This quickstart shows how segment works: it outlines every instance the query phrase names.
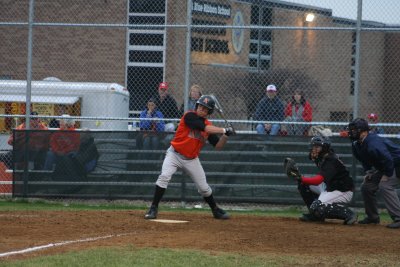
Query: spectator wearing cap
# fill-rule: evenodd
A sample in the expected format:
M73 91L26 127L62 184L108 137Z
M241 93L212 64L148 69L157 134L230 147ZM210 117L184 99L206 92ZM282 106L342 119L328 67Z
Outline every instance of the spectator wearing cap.
M158 90L158 94L152 97L154 99L159 111L163 114L164 118L167 118L172 119L170 118L178 119L180 116L176 100L170 95L169 90L170 90L169 86L167 82L163 82L159 84ZM165 121L165 131L166 131L170 132L175 130L176 126L174 122L172 121Z
M277 87L273 84L269 84L266 89L266 94L259 102L256 107L256 110L254 115L254 119L258 121L269 121L266 123L261 123L257 124L256 128L257 134L261 134L278 135L280 128L280 123L269 123L273 121L276 122L284 120L284 105L280 99L277 95Z
M306 100L302 91L297 88L294 92L290 102L287 105L285 111L285 121L292 122L312 122L312 108L309 102ZM292 124L287 127L289 135L307 135L308 133L309 125L303 124L305 125L297 124Z
M8 168L12 168L12 159L14 159L16 164L26 162L25 158L26 150L26 140L28 140L28 162L33 160L34 169L43 169L45 159L49 144L48 140L49 140L48 132L43 132L43 130L49 130L41 121L39 117L31 117L29 130L34 130L28 132L28 138L26 138L25 133L26 127L26 123L24 122L15 128L15 133L11 133L8 140L8 144L12 146L14 153L11 151L5 154L0 157L0 161L4 162ZM33 116L38 116L37 112L34 111L30 113ZM16 166L18 168L20 167Z
M163 120L153 120L158 118L163 119L163 114L158 110L154 99L150 98L147 103L147 108L141 112L140 117L140 130L145 132L142 137L142 145L143 149L147 150L154 149L159 149L159 137L156 132L163 132L165 128L165 124Z
M44 169L47 170L53 170L55 164L57 164L60 159L65 156L75 156L79 149L80 145L80 134L74 130L76 130L75 125L75 121L67 114L63 114L59 120L60 128L51 135L50 140L50 149L47 154Z
M378 117L376 113L369 113L367 117L369 125L373 127L370 127L370 131L375 133L378 134L384 134L385 132L383 128L382 127L374 126L374 124L378 123Z

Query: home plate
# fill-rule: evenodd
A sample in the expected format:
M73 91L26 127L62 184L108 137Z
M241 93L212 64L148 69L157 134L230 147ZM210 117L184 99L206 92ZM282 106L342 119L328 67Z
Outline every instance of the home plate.
M188 221L177 220L161 219L152 219L151 221L159 222L164 223L187 223Z

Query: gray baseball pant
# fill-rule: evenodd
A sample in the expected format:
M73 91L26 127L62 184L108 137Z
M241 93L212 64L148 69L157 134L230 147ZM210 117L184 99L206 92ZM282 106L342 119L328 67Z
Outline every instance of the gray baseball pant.
M398 184L398 180L395 171L392 176L386 181L380 181L379 184L370 180L364 180L361 186L361 190L362 196L364 201L365 211L368 217L372 219L376 219L379 218L378 206L377 199L377 191L380 190L386 207L391 217L394 221L400 221L400 201L396 191L396 185Z
M172 176L178 169L178 168L182 170L187 173L195 184L198 191L203 197L207 197L212 194L212 190L208 184L206 180L205 173L198 157L191 159L185 157L174 150L172 146L166 151L166 156L163 163L161 172L155 184L162 188L167 188Z

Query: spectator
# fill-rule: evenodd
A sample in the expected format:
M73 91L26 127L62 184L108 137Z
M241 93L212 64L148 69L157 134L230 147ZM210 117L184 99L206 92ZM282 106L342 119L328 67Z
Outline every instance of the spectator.
M69 156L74 157L78 151L80 146L80 134L75 131L75 121L67 114L62 114L60 121L60 126L59 130L53 133L50 138L50 149L47 153L46 158L44 169L47 170L53 170L55 164L56 164L65 156Z
M364 205L366 216L363 220L359 221L359 224L380 224L380 218L378 209L377 194L379 189L382 193L383 199L389 214L394 222L386 226L393 229L400 228L400 201L395 188L398 184L398 180L396 176L400 176L400 147L388 139L380 136L370 130L368 123L365 119L358 118L349 123L349 136L352 142L352 150L353 154L362 164L365 174L364 179L360 189L364 201Z
M76 170L78 173L86 175L88 173L94 170L97 165L100 156L96 146L94 138L91 134L89 129L82 129L80 136L80 146L78 152L74 158L76 160L77 166Z
M369 125L378 123L378 117L376 113L371 113L367 115L368 121ZM376 126L375 127L371 127L371 129L370 131L375 133L378 134L385 134L384 128Z
M339 219L344 220L344 224L349 225L354 224L357 220L357 215L346 206L352 200L354 189L354 184L349 172L343 163L331 148L331 143L328 137L319 136L315 136L311 139L310 146L309 159L313 161L317 167L319 171L317 175L310 177L301 176L297 171L293 176L298 182L298 189L300 194L308 208L310 213L302 216L299 220L306 221L323 221L326 219Z
M291 100L286 107L285 112L285 121L290 122L312 122L312 108L310 104L304 97L303 93L299 90L295 90ZM287 135L307 135L309 127L309 125L291 124L287 125Z
M39 118L35 117L30 119L30 130L35 130L28 133L28 161L33 161L34 169L38 170L43 168L49 143L48 140L48 132L38 131L37 130L48 130L48 128L41 122ZM26 162L25 157L25 151L26 149L25 144L26 138L25 133L26 125L24 121L23 123L16 127L15 136L12 132L8 140L9 145L13 146L13 150L3 154L0 160L4 162L8 168L12 168L12 161L14 157L15 163L21 163ZM38 116L37 112L34 111L30 113L33 116ZM15 154L12 154L14 150Z
M202 95L202 89L200 85L195 84L191 86L189 94L188 107L188 111L192 111L195 110L195 106L197 101ZM182 115L184 114L184 103L183 103L180 110Z
M159 148L159 137L157 132L164 132L165 124L163 120L147 120L145 119L163 118L163 114L158 110L154 99L150 99L147 103L147 108L141 112L140 117L140 130L147 132L142 135L142 143L143 149L148 150L153 149L155 150Z
M277 89L275 85L271 84L266 87L266 96L263 97L257 105L255 114L254 119L258 121L283 121L284 117L284 106L282 102L277 96ZM257 133L261 134L278 135L280 128L280 123L274 123L273 124L267 123L261 123L256 126Z
M169 88L168 83L164 82L163 82L159 84L158 93L157 95L153 97L158 108L161 113L163 114L164 118L179 118L179 111L178 109L176 100L169 94L168 90ZM165 131L170 132L175 131L175 127L176 127L175 123L172 121L165 121Z

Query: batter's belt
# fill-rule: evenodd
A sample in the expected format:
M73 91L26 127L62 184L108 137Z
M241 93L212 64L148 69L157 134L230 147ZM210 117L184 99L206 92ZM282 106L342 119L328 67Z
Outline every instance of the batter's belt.
M190 158L183 155L174 149L175 148L171 145L168 149L168 151L172 152L178 155L181 159L186 160L192 160L196 158Z

